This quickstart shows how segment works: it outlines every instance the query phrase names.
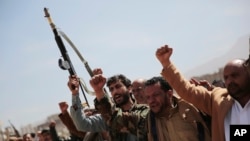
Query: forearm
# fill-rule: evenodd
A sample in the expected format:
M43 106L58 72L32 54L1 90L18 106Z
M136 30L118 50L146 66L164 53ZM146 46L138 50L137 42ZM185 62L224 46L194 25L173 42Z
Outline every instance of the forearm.
M99 90L95 90L96 98L98 101L99 101L104 98L106 94L103 89Z
M71 115L74 122L77 126L78 130L82 131L97 132L107 131L106 125L104 121L101 116L101 115L96 114L92 116L86 117L83 113L78 110L76 111L72 110Z
M85 113L83 112L83 108L81 104L81 102L79 96L73 96L72 99L72 106L70 107L70 111L72 119L73 119L74 123L78 129L78 130L83 131L98 132L102 131L106 131L107 129L105 123L100 115L96 115L98 114L92 116L86 117Z
M63 113L62 113L58 115L60 119L67 128L71 133L75 133L77 130L77 129L69 113L67 112Z
M182 76L182 75L178 70L173 64L169 64L169 65L164 67L161 73L161 74L173 88L177 93L180 97L195 105L196 107L209 114L211 113L211 92L210 92L205 88L201 86L196 86L192 84Z
M98 112L98 114L99 112L107 123L109 119L110 120L112 115L114 111L115 106L113 102L111 102L111 100L107 94L105 94L102 98L98 100L97 97L95 100L94 98L94 103L95 107Z
M77 115L81 115L81 112L79 113L76 112L77 109L81 109L82 111L83 107L79 96L79 94L75 94L77 95L72 95L72 106L70 108L70 113L72 118L74 123L78 129L80 127L78 127L80 123L79 122L78 120L74 120L75 118L72 117L76 117Z

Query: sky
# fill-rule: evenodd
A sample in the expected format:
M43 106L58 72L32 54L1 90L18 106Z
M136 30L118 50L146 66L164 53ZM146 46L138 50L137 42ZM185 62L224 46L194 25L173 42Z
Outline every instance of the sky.
M71 94L67 86L68 77L69 75L68 71L60 69L58 65L58 60L61 56L60 52L54 39L53 33L44 14L43 7L47 7L54 23L58 29L62 30L71 40L76 46L88 63L91 68L102 68L103 72L106 77L121 73L125 75L132 80L139 77L150 78L154 76L159 76L162 68L155 56L155 51L160 47L167 44L174 49L171 59L181 72L185 73L195 67L221 55L229 50L236 43L238 39L250 34L250 0L222 0L218 1L214 0L209 1L193 0L186 1L182 0L171 1L169 0L160 0L156 1L148 0L128 0L124 1L110 0L101 1L95 0L90 1L84 0L65 1L59 0L24 0L20 1L12 0L1 0L0 3L0 58L1 62L0 71L0 126L3 127L9 126L8 119L18 128L31 124L46 120L47 116L61 112L57 103L65 101L71 104ZM90 77L83 64L73 50L64 39L64 43L78 76L82 78L88 86ZM90 104L93 103L94 96L86 94ZM200 72L197 70L196 74L204 74L210 72ZM82 101L84 101L82 94L80 94Z

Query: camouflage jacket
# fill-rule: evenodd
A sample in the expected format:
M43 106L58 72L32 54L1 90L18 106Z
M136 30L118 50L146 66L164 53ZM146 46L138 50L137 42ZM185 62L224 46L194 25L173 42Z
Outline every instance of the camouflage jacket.
M147 115L149 111L149 107L146 105L138 104L134 103L132 107L129 111L122 111L121 108L117 108L107 95L105 95L104 98L99 101L98 102L95 98L94 102L95 106L98 111L102 116L108 126L110 132L111 140L114 141L146 141L147 139L147 134L146 121Z

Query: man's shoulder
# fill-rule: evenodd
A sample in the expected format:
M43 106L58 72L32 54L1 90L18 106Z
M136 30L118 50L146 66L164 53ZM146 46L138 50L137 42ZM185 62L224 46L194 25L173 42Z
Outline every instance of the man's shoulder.
M145 104L134 104L133 108L130 110L133 112L140 112L147 113L149 110L149 106Z
M134 104L134 108L141 109L149 109L149 106L146 104Z

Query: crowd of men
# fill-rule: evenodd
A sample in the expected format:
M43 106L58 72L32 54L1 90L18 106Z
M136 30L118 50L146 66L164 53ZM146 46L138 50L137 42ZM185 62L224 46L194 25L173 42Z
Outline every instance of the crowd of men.
M170 59L174 49L165 44L156 50L156 57L162 66L162 70L159 70L161 76L153 76L149 79L141 78L132 81L123 74L118 74L108 77L104 76L101 68L93 69L93 75L89 82L95 93L94 109L88 111L84 110L79 94L79 90L80 82L78 76L69 76L68 87L72 96L72 102L70 107L65 101L59 104L61 111L59 117L69 130L71 137L69 140L94 141L230 141L230 125L236 124L241 125L245 124L250 125L250 61L236 58L231 60L225 65L223 75L225 81L215 81L211 84L206 81L190 80L186 79L176 67ZM42 132L42 137L36 138L40 141L56 141L63 140L59 138L53 124L50 129ZM23 140L31 141L32 139L29 134L23 136ZM109 92L105 91L104 86L108 88Z

